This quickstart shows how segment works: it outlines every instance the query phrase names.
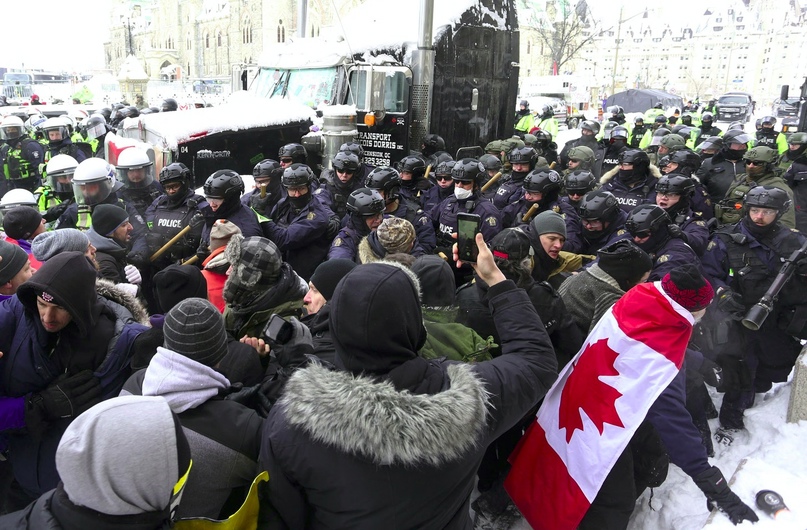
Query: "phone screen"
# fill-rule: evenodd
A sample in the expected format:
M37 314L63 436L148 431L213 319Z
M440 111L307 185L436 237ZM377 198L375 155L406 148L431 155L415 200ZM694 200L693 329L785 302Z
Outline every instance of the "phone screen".
M459 213L457 218L458 220L458 253L460 261L476 263L478 254L478 248L475 241L476 234L479 233L481 225L481 219L479 215L471 214Z

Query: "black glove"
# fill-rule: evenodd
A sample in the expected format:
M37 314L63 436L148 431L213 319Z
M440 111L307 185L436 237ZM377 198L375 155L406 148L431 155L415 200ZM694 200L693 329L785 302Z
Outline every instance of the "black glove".
M755 522L759 521L758 517L752 509L740 500L738 496L730 489L725 478L719 469L713 466L706 470L693 479L696 484L707 497L707 507L710 511L715 507L726 514L733 524L737 525L745 520Z
M30 433L37 437L45 430L49 422L61 419L75 417L99 402L101 393L100 382L89 369L70 376L66 374L61 375L44 390L38 393L31 394L26 400L25 415L26 425Z
M721 369L721 380L719 386L715 385L719 392L752 390L753 386L753 378L745 360L741 357L737 357L728 355L723 355L716 360Z
M69 205L66 201L52 207L48 208L42 217L44 218L46 222L51 222L55 221L65 212Z
M126 258L126 262L135 266L140 269L147 267L150 263L149 257L141 252L136 251L132 251L127 254Z
M326 237L331 240L335 239L341 229L341 222L337 216L330 216L329 221L328 228L326 232Z
M745 316L746 310L741 295L728 288L722 288L718 290L717 297L717 305L719 309L728 314L729 317L739 321Z
M250 198L250 207L259 213L265 216L265 211L271 200L271 193L267 192L265 197L261 198L260 193L253 194Z
M250 387L243 387L243 383L237 383L229 388L229 394L225 396L225 399L235 401L257 412L262 418L266 418L272 407L272 403L268 398L261 390L261 383Z
M722 389L723 385L723 378L722 369L720 366L708 359L704 358L699 371L703 378L704 382L710 386L714 387L719 391L726 391Z

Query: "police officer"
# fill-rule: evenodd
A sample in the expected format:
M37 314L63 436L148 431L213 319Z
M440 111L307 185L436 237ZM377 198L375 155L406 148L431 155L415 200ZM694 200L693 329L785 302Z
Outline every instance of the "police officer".
M529 232L529 223L535 216L544 211L554 211L562 216L566 225L566 239L562 249L568 252L578 252L582 245L580 233L580 220L574 208L567 203L562 203L559 199L562 186L562 178L556 171L546 168L539 168L530 172L523 181L523 190L521 198L507 206L502 212L502 221L505 228L522 227Z
M581 254L596 255L597 251L620 238L624 238L624 227L628 214L621 209L618 201L612 193L601 190L597 190L588 193L581 201L579 213L581 225L582 245Z
M768 186L755 186L747 192L743 208L743 216L739 222L722 228L715 233L703 258L704 273L717 290L716 305L733 319L741 320L753 305L757 303L772 283L785 259L804 244L805 238L802 234L783 225L781 220L792 204L789 195L781 189ZM763 393L769 390L774 382L786 382L801 348L800 339L807 338L804 315L807 289L806 269L804 261L797 264L797 271L773 303L773 311L756 332L741 326L734 327L741 336L731 344L742 351L741 359L725 358L722 367L724 373L733 370L739 373L732 380L743 379L743 374L751 384L741 385L725 392L719 417L721 426L715 437L723 443L730 443L737 432L744 428L743 415L745 410L754 404L755 392Z
M724 198L715 205L715 215L720 225L736 223L741 220L743 213L741 209L745 195L752 188L758 185L775 187L784 190L792 200L793 193L783 178L779 174L775 167L778 156L776 151L770 147L756 146L746 152L743 158L746 166L745 173L739 175L729 187ZM789 228L795 228L795 213L789 207L781 217L781 223Z
M206 213L205 224L202 231L200 247L196 254L203 258L209 253L210 231L215 221L219 219L226 219L240 228L244 237L264 236L257 213L241 203L240 198L245 189L244 183L240 175L235 170L223 169L210 174L203 186L204 195L210 207L210 211Z
M666 212L674 224L678 226L681 230L680 238L689 245L699 257L705 252L710 233L706 223L702 217L692 211L692 198L696 191L695 179L680 173L671 173L662 176L656 184L656 204Z
M171 163L160 170L159 182L164 191L146 210L145 217L149 231L147 238L149 255L152 255L187 226L191 226L190 231L171 247L161 258L154 262L154 270L160 270L173 263L180 263L194 256L200 243L205 214L210 214L209 206L202 195L196 194L193 188L193 177L190 170L183 163Z
M366 188L360 188L349 195L348 200L348 208L349 214L345 225L338 233L334 239L328 252L328 259L347 259L359 263L358 246L362 239L372 232L376 230L383 220L383 212L385 207L384 200L377 190Z
M72 142L68 128L68 126L60 116L56 118L50 118L43 123L42 130L48 143L48 149L45 155L45 161L58 154L67 154L73 157L80 163L87 158L85 152Z
M648 153L652 164L657 165L662 158L678 150L686 148L686 142L684 138L678 134L672 132L661 137L658 144L658 148L655 154L651 153Z
M780 155L788 151L788 143L785 135L779 132L775 131L774 127L776 123L776 118L772 116L766 116L761 119L761 126L756 133L756 141L755 146L764 146L776 149Z
M534 123L534 127L549 134L550 143L552 138L557 136L559 128L558 121L554 116L554 111L551 105L547 104L542 106L541 111ZM532 133L538 136L537 131Z
M441 162L437 165L432 173L436 184L424 192L421 196L422 209L431 219L432 211L447 198L453 194L454 188L454 184L451 173L455 162L454 160ZM488 162L493 161L492 167L496 167L495 162L498 162L498 168L501 169L501 163L494 155L483 155L483 158L488 157ZM491 170L487 170L489 175ZM368 182L368 187L372 187Z
M589 147L583 146L578 146L570 149L568 153L568 159L567 170L563 173L568 174L579 170L593 172L595 168L595 154ZM600 178L593 173L596 179Z
M579 214L580 205L584 196L597 187L597 180L591 172L587 170L576 170L568 173L564 178L564 183L563 187L565 195L560 198L560 202L570 205Z
M41 184L40 165L45 159L44 149L40 143L30 138L24 134L24 124L19 117L11 115L4 117L0 123L0 137L5 142L0 149L0 161L2 159L3 177L0 181L0 196L10 189L21 188L34 192Z
M281 182L288 195L277 204L269 220L262 223L265 235L274 242L282 253L284 261L288 262L299 276L308 281L318 265L326 259L328 251L339 223L334 214L325 204L315 199L313 195L317 181L311 169L303 164L294 164L284 170ZM357 160L354 154L349 154L353 159ZM330 232L333 219L333 233Z
M284 169L296 163L299 164L307 164L307 152L304 146L298 143L290 143L280 147L278 154L278 159L282 168Z
M241 201L245 206L250 207L263 217L269 218L273 209L280 200L286 196L285 188L281 184L281 180L283 173L280 163L272 159L264 159L256 164L253 169L254 185L255 189L241 197Z
M712 136L707 138L697 145L695 150L701 158L702 162L712 158L713 156L723 148L724 143L722 137L718 136Z
M426 165L426 160L420 155L408 155L401 159L397 165L397 169L401 178L401 188L400 192L402 196L412 201L419 203L421 192L429 187L429 182L425 177Z
M652 145L652 140L658 130L663 129L667 130L667 134L669 134L669 129L667 128L668 120L666 116L662 114L659 114L652 118L644 117L648 121L652 120L651 128L645 132L639 144L639 149L646 149Z
M529 103L526 99L519 102L519 110L516 112L514 120L514 134L521 136L530 132L534 126L534 119L529 107Z
M348 151L340 151L333 157L331 170L324 170L320 179L322 183L314 193L319 201L327 207L341 219L347 214L347 199L350 194L357 189L364 186L364 181L359 177L360 163L358 156Z
M480 230L486 241L491 240L502 228L502 223L499 211L491 202L479 199L480 182L484 181L485 169L477 159L465 158L456 162L452 170L452 177L455 185L454 196L447 198L435 211L436 216L433 220L437 231L438 249L450 249L455 241L452 236L457 230L457 214L461 212L479 215L481 219L481 226Z
M709 159L704 161L700 168L695 174L705 187L713 204L717 204L724 199L729 188L736 179L745 172L744 156L748 150L748 142L752 141L752 137L741 130L733 129L727 131L723 137L723 147Z
M701 117L700 132L697 139L695 141L695 147L699 146L706 138L714 136L720 136L724 133L721 129L713 125L714 117L712 112L704 112Z
M784 156L792 160L792 163L785 173L783 177L793 193L793 209L795 210L796 228L803 232L807 231L807 133L799 132L792 134L789 139L789 150Z
M549 131L540 130L535 132L535 136L536 140L533 146L538 156L546 159L548 165L558 162L557 145L553 140L553 136Z
M634 120L634 126L632 132L630 141L628 146L635 148L639 148L639 145L644 135L650 128L649 126L645 125L644 118L641 116L637 116Z
M178 105L177 101L173 98L165 98L161 104L160 112L172 112L178 110Z
M363 147L359 143L353 142L348 142L341 145L339 149L340 152L349 152L355 154L358 158L360 162L360 168L357 174L357 176L361 182L365 182L367 177L374 167L366 163L365 160Z
M580 126L581 134L579 138L567 141L559 154L560 164L559 170L564 170L568 168L569 157L569 153L572 148L582 146L588 147L593 153L597 153L599 146L596 138L600 131L600 124L592 120L584 120Z
M620 125L625 125L626 119L623 107L617 105L613 105L606 110L611 114L609 121L613 121Z
M145 150L137 147L130 147L119 154L116 169L117 180L124 186L118 191L118 195L134 207L142 217L146 218L146 211L156 199L163 194L162 186L154 178L154 163Z
M366 187L378 191L385 201L384 217L393 216L408 220L414 227L419 244L425 253L433 253L437 243L433 224L431 218L414 202L401 195L401 177L395 169L387 167L377 167L369 175L366 182ZM440 188L439 184L433 188Z
M690 206L694 214L703 220L708 221L714 218L714 207L709 196L704 187L697 178L692 175L699 169L702 163L700 156L689 149L679 149L664 158L661 169L663 174L677 173L693 178L695 189L690 202Z
M638 149L629 149L620 154L619 165L600 179L601 190L611 192L617 199L622 209L628 214L638 204L655 203L655 185L661 174L658 168L650 163L648 154Z
M624 226L635 244L647 253L653 261L653 267L647 281L659 281L674 268L686 264L700 264L696 254L690 246L685 243L681 236L681 230L672 221L665 211L659 206L655 204L643 204L634 208L628 215Z
M446 151L446 144L444 139L440 136L431 132L425 136L422 142L420 153L425 159L428 165L434 168L438 164L437 153Z
M493 199L493 204L499 211L503 210L506 206L519 199L521 195L524 180L528 173L536 167L538 156L535 150L529 147L523 147L511 150L507 156L512 168L511 173L506 177L503 176L504 182L499 186ZM455 178L455 187L457 178Z
M799 161L802 166L804 162L804 154L807 149L807 133L801 132L797 132L791 134L788 138L788 151L783 154L780 158L778 165L779 168L787 173L787 171L795 161Z
M627 128L620 126L612 128L609 139L603 139L604 144L600 149L600 155L596 158L599 160L598 171L604 177L614 168L619 164L620 155L629 148L627 146L629 134Z
M75 170L78 164L76 160L68 155L59 154L52 158L48 163L46 167L47 183L37 189L34 193L37 198L38 207L44 218L49 223L57 220L74 200L72 181Z
M84 128L84 132L88 141L94 152L94 156L100 158L105 158L104 139L110 130L103 115L99 114L93 114L85 121Z

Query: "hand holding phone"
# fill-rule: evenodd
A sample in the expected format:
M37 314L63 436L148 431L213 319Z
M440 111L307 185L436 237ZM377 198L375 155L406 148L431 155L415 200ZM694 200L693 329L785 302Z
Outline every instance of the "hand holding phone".
M458 237L457 241L458 247L458 257L460 261L471 263L476 263L478 255L478 248L475 239L481 228L481 218L479 215L467 213L458 213L457 217L458 229Z

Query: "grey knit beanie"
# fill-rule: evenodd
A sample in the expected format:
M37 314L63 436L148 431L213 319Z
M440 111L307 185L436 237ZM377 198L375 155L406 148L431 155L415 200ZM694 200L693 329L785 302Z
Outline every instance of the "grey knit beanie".
M165 348L185 356L207 366L215 366L227 353L227 338L222 315L209 301L201 298L188 298L175 306L166 314L163 326Z
M33 257L42 263L59 253L64 252L75 251L85 253L89 245L89 241L86 235L82 232L76 229L70 228L66 228L45 232L36 236L32 242L31 246Z
M532 229L535 235L538 236L549 233L556 233L561 235L565 238L567 236L565 220L561 215L553 211L550 210L539 213L532 221Z

